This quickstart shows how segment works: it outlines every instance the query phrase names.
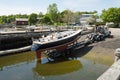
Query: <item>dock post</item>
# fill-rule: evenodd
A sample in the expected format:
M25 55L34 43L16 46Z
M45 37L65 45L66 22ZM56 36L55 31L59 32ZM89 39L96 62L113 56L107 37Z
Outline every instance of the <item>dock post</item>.
M117 48L115 52L115 62L119 60L120 58L120 48Z
M39 51L36 51L37 60L40 61L41 61L41 54L42 52L38 50Z

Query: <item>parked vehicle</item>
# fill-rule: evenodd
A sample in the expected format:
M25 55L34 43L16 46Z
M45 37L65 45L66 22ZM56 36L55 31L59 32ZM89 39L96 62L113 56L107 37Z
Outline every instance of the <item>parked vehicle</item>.
M105 39L105 37L109 37L111 34L111 30L110 32L107 26L103 26L105 27L97 27L98 31L97 29L95 32L88 35L87 36L88 41L89 39L89 43L92 43L96 41L101 41Z

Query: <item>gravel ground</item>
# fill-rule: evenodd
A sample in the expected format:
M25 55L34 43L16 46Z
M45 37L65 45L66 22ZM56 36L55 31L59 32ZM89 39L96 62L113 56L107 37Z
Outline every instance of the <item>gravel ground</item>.
M98 46L99 46L103 48L112 49L120 48L120 29L116 29L115 27L115 29L111 28L110 30L112 34L111 33L111 37L105 39L104 41L98 42L99 43L95 45Z
M112 28L108 29L110 30L112 35L114 35L114 37L119 37L120 39L120 28Z
M94 43L89 45L90 46L92 46L91 50L88 51L91 52L103 54L109 54L114 57L114 53L117 48L120 48L120 29L116 28L110 28L111 33L111 37L107 38L103 41L97 42ZM80 37L83 39L86 37L84 36ZM88 48L83 49L85 50Z

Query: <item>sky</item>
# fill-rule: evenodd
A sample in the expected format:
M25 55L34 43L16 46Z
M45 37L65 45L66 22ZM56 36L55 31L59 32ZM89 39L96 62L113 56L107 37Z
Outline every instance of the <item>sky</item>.
M37 13L41 12L45 14L49 5L55 3L57 4L57 7L60 12L61 12L67 9L74 11L72 12L81 11L96 11L94 10L98 11L99 14L100 12L101 14L102 10L107 9L111 7L120 7L120 0L0 0L0 15L4 15L19 14L28 14L35 13L39 14Z

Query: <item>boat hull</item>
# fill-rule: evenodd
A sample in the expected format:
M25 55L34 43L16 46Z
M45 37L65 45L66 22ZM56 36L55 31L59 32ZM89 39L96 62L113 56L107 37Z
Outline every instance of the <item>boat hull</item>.
M80 37L81 33L78 34L68 38L56 41L44 44L36 44L36 43L32 45L31 51L32 49L32 51L43 50L48 48L52 48L55 47L53 48L63 45L64 46L70 44L74 42Z
M41 52L48 50L56 49L58 51L65 51L63 50L67 49L68 46L75 42L80 38L81 32L80 30L80 32L74 35L67 38L56 41L44 44L36 44L36 43L32 45L32 46L31 50L36 51L37 58L40 60L41 56Z

